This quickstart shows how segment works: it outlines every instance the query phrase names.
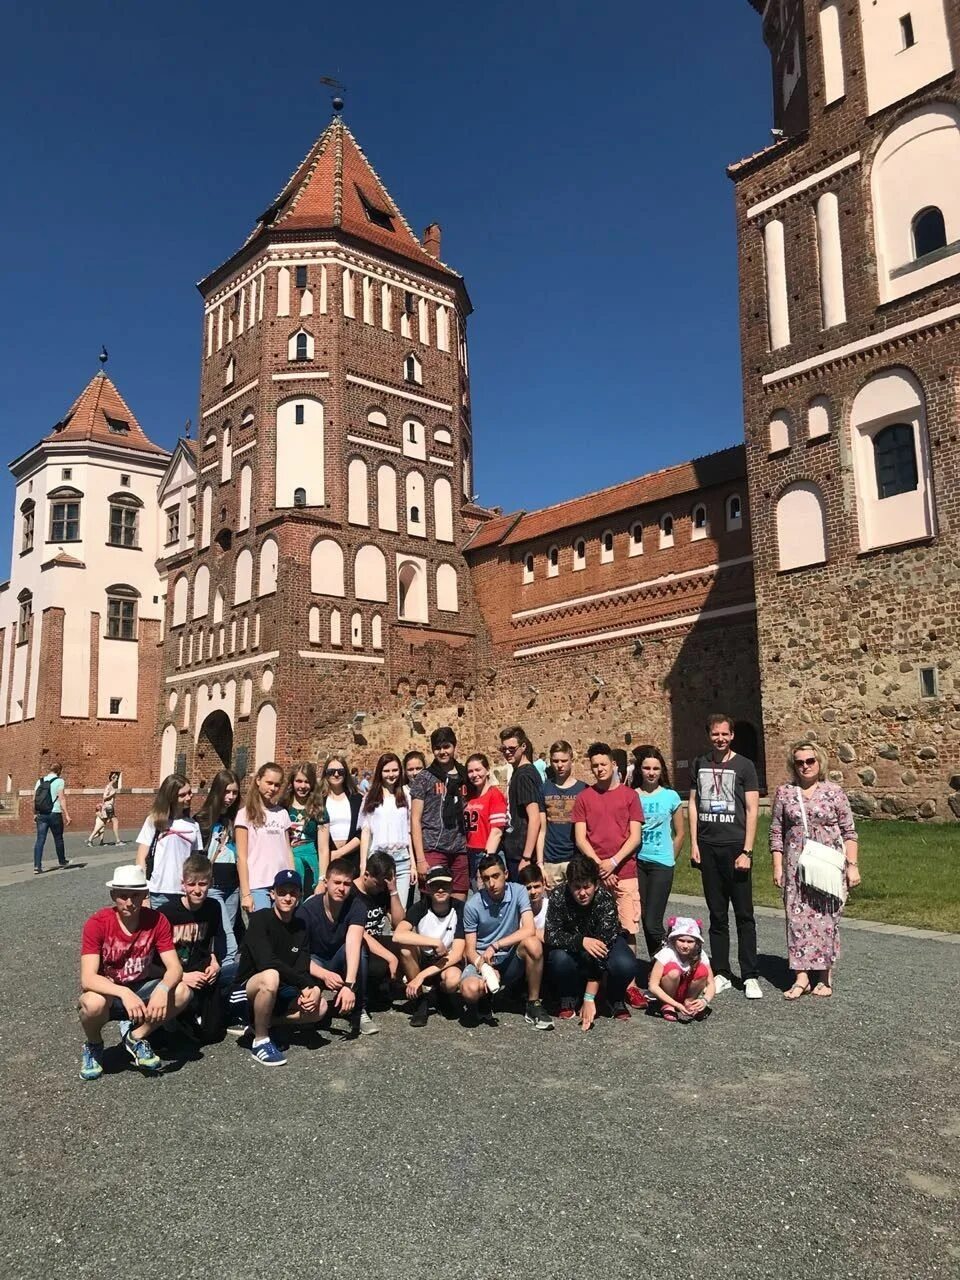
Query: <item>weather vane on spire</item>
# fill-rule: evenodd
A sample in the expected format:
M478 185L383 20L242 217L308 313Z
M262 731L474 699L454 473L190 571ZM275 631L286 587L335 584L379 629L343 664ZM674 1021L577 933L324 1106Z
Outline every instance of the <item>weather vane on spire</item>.
M109 357L105 345L102 344L98 358L102 370L105 365Z
M335 113L339 115L342 111L344 106L344 100L342 94L346 91L346 86L333 77L323 76L319 79L319 83L336 91L332 98L332 105Z

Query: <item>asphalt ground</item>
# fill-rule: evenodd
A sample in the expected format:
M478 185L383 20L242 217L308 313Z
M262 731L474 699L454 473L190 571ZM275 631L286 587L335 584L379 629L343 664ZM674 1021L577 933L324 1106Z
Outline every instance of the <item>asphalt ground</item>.
M406 1280L440 1276L484 1280L650 1277L955 1277L960 1269L959 947L942 940L847 930L834 999L784 1003L783 924L760 917L765 1000L748 1003L737 990L722 994L705 1025L677 1026L636 1014L627 1026L602 1019L588 1036L569 1023L538 1035L514 1012L502 1012L499 1027L468 1030L437 1015L419 1032L400 1013L377 1014L382 1034L346 1044L336 1035L318 1049L293 1043L286 1067L264 1069L231 1039L171 1064L160 1078L142 1078L119 1050L108 1051L106 1076L88 1085L76 1076L82 1036L75 1015L79 933L86 916L108 900L104 882L118 857L0 885L0 1065L3 1105L0 1273L6 1277L112 1276L120 1272L212 1280L268 1274ZM0 840L0 868L29 865L29 840Z

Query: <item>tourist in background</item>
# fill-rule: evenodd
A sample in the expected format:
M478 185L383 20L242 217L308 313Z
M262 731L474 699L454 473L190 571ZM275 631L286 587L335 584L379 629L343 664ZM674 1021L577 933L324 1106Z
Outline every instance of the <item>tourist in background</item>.
M222 917L224 954L220 957L223 983L227 985L233 980L237 963L239 945L237 936L240 907L240 895L235 832L235 821L239 806L240 782L233 770L219 770L212 780L203 805L195 818L200 828L203 846L212 865L213 877L209 892L210 899L218 904Z
M777 788L773 805L770 832L774 882L784 893L789 964L795 979L784 998L795 1001L811 991L813 995L826 998L833 995L833 969L840 952L839 923L848 887L859 886L858 841L850 803L842 787L826 779L827 755L820 745L804 739L795 743L786 756L792 780ZM804 843L807 838L845 853L844 891L837 897L804 882L799 865Z
M115 845L125 844L119 837L119 822L115 809L115 800L120 788L121 772L115 769L110 774L97 809L94 827L86 843L89 848L96 844L103 847L103 834L108 824L112 827Z
M295 869L301 877L304 897L313 893L319 880L318 830L323 811L323 800L317 774L316 766L310 761L304 761L295 765L290 772L282 801L291 819L291 840Z
M59 868L65 868L73 865L66 855L64 843L64 829L71 821L66 802L66 787L62 775L62 764L56 762L46 774L37 779L34 788L34 810L37 833L34 849L34 875L42 874L42 856L48 833L52 834Z
M672 887L676 859L683 845L685 836L683 802L679 794L671 788L668 769L662 753L654 745L642 745L635 750L634 778L638 781L637 791L643 813L642 843L637 853L638 886L640 891L643 931L650 959L664 946L664 916Z
M190 853L201 852L203 847L199 825L189 814L193 790L188 780L181 775L171 774L166 777L156 792L153 805L137 837L136 865L145 870L152 909L159 910L170 898L180 896L183 866Z
M324 763L321 786L323 801L323 812L318 833L319 865L320 881L324 878L331 859L348 858L354 870L354 875L359 874L360 864L360 812L363 798L357 789L354 779L343 757L333 754Z

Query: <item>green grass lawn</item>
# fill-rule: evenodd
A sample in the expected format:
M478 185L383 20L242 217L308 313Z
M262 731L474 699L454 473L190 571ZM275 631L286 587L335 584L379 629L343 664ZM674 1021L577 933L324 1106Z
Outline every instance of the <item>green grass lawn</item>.
M862 885L851 893L844 913L850 917L925 928L960 932L960 828L957 824L923 825L911 823L858 820ZM761 816L755 846L754 869L754 898L758 904L781 906L781 897L772 880L772 861L769 854L769 818ZM690 866L688 849L678 863L674 884L676 892L701 895L700 874Z

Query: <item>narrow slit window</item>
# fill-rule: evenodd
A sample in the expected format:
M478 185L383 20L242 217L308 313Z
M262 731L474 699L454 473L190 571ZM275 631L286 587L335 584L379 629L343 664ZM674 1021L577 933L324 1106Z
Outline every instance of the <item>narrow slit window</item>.
M902 45L903 50L910 48L916 43L912 18L911 14L908 13L900 17L899 21Z
M937 673L936 668L931 666L925 666L918 669L920 692L921 698L932 699L938 697Z

